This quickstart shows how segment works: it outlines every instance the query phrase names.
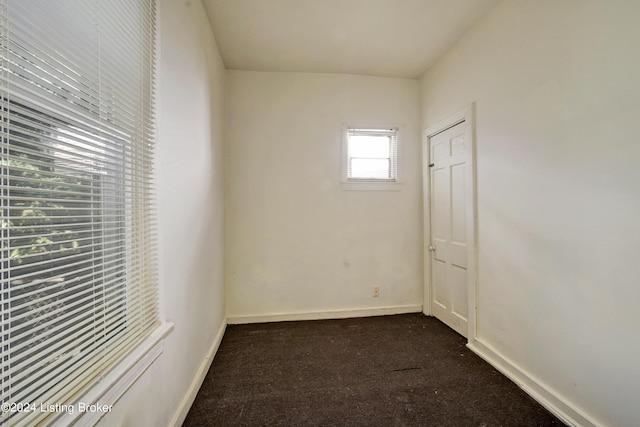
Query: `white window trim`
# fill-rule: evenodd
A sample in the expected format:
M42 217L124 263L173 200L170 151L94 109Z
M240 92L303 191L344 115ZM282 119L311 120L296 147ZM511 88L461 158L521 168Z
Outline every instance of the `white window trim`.
M341 140L342 148L341 152L342 170L342 178L341 182L342 190L349 191L401 191L403 186L402 177L403 164L402 155L402 143L403 125L399 124L379 123L372 124L354 123L346 123L342 125L341 136ZM360 180L350 180L348 176L348 129L389 129L393 128L397 129L396 150L396 179L392 181L380 179Z
M97 378L84 392L69 404L74 409L68 410L64 409L56 412L54 416L46 421L46 426L61 427L72 425L76 427L93 426L107 413L111 412L112 408L123 395L163 352L164 340L174 328L172 323L165 322L158 327L148 338L135 347L131 353ZM79 409L81 404L86 408L83 413Z

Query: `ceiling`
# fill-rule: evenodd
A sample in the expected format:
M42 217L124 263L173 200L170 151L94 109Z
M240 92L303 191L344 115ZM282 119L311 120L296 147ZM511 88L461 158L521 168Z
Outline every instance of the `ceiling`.
M418 78L476 21L500 0L202 0L225 65L229 69L237 70L340 73L409 78Z

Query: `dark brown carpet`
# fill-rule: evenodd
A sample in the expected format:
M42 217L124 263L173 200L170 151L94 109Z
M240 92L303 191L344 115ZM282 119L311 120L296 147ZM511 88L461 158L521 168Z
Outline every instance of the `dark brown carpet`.
M509 380L465 347L465 339L434 318L418 314L338 320L291 322L229 326L209 372L185 421L184 426L434 426L559 426L563 424Z

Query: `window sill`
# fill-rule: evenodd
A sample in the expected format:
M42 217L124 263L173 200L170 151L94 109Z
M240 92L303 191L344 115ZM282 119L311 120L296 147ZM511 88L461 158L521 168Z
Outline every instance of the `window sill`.
M46 423L47 426L58 427L72 425L76 427L83 426L95 426L104 414L110 412L112 407L130 387L162 353L164 340L173 329L173 324L164 322L148 338L139 345L126 357L101 376L81 395L70 404L74 406L75 411L67 411L59 413ZM78 410L80 403L87 409L83 412ZM90 405L95 405L93 409Z
M398 191L402 190L402 183L398 182L383 182L368 181L366 182L342 182L342 190L349 191Z

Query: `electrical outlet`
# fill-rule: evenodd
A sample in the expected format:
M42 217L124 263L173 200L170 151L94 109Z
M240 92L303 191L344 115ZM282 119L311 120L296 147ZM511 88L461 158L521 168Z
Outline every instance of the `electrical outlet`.
M379 286L374 286L373 289L373 297L378 297L380 296L379 291Z

